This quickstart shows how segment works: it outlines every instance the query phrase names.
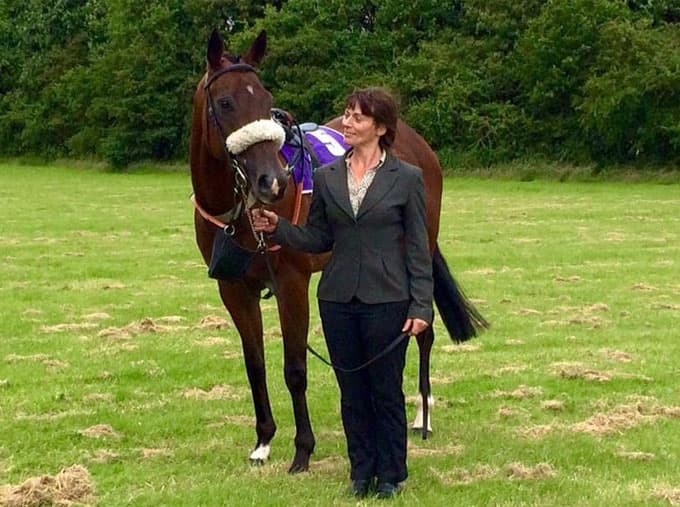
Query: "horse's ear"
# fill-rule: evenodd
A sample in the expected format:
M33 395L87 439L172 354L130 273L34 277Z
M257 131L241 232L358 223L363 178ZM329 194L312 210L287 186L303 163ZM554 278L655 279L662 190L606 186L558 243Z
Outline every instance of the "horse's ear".
M262 30L257 37L246 54L241 57L244 62L254 66L258 66L265 54L266 50L267 40L266 31Z
M224 50L224 42L217 29L214 29L211 34L208 44L207 55L207 59L209 66L213 69L219 69L221 60Z

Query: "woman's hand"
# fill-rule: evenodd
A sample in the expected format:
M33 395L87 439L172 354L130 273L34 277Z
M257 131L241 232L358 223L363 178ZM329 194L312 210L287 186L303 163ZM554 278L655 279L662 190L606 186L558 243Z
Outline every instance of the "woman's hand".
M409 335L414 336L418 335L426 329L430 325L425 321L418 318L407 318L401 332L408 332Z
M265 209L258 208L254 208L250 210L252 222L253 231L258 232L273 233L277 227L279 218L276 213Z

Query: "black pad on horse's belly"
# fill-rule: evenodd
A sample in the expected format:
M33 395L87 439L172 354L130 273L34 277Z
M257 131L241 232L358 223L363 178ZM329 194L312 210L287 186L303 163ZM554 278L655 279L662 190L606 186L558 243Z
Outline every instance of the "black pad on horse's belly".
M234 280L242 277L257 253L256 251L249 250L238 245L231 235L219 229L214 236L211 257L208 270L209 277L219 280Z

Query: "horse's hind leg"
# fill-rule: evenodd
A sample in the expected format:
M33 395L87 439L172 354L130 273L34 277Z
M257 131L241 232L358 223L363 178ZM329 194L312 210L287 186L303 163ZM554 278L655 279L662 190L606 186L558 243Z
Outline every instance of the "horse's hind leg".
M284 374L286 383L292 399L296 429L295 442L296 453L289 469L289 473L296 473L308 470L310 458L315 446L315 441L309 417L306 395L307 379L306 349L309 323L309 312L308 291L309 275L292 270L279 270L277 297L284 347Z
M420 396L418 399L416 416L412 428L415 431L422 432L423 439L426 439L428 435L432 430L430 422L430 409L433 403L433 399L431 395L430 372L430 359L431 351L434 340L434 331L431 325L424 332L417 336L417 340L419 348L419 390Z
M271 409L266 380L266 371L264 351L262 318L259 305L259 294L249 290L245 284L231 284L220 282L219 287L220 295L233 320L240 335L248 379L250 384L256 419L257 444L250 455L250 460L255 464L261 464L268 460L270 452L270 443L276 431L276 426Z

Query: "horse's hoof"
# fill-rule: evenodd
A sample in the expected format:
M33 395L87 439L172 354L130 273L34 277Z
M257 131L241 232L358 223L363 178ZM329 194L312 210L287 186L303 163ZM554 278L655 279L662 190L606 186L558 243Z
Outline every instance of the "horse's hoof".
M294 458L288 471L290 474L294 474L308 471L309 467L310 455L311 455L308 451L302 450L297 450Z
M266 462L266 460L262 459L255 459L251 458L250 461L251 466L258 467L259 467L263 466Z
M307 465L292 463L288 471L289 474L295 474L308 471L309 467L307 463Z

